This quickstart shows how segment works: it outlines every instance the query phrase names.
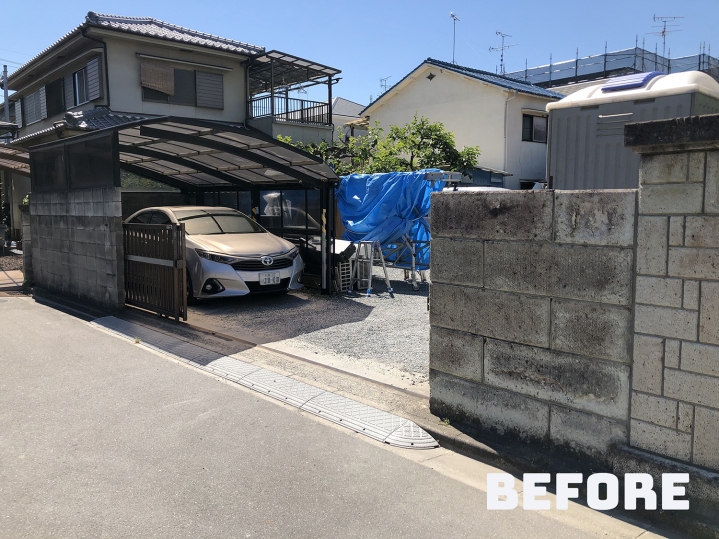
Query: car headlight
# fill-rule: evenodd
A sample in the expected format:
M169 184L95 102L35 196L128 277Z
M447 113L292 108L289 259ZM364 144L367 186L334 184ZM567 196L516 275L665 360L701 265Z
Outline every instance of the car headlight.
M202 258L215 262L230 264L236 260L232 257L222 255L199 249L195 249L196 253Z
M298 256L299 252L298 248L296 247L295 247L285 255L291 259L295 259Z

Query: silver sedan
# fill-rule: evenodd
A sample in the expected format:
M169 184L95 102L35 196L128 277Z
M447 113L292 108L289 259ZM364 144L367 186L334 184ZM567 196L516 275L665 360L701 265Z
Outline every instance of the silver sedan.
M241 212L229 208L197 206L176 206L172 207L152 207L141 210L130 216L125 223L162 224L185 223L186 239L188 290L188 298L192 300L214 297L242 296L250 293L279 292L302 288L301 280L304 264L296 246L290 242L269 232Z

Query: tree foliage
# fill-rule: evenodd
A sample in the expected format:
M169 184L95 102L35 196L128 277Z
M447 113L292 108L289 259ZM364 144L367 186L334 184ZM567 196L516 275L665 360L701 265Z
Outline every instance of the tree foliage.
M448 171L469 172L475 167L480 151L478 147L467 147L461 150L457 149L453 133L446 130L441 122L432 122L422 115L419 119L415 113L414 119L403 127L391 125L386 135L378 123L368 129L367 134L329 143L325 142L308 144L292 141L291 137L278 136L279 140L293 145L313 155L320 157L332 167L338 175L342 176L354 173L370 173L419 170L426 168L437 168Z

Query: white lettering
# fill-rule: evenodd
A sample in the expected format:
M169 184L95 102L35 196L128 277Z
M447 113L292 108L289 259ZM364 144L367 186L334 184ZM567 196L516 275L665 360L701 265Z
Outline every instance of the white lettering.
M657 506L657 498L656 494L653 490L653 479L650 474L642 473L625 473L624 486L624 508L628 510L636 510L637 506L637 499L644 499L645 510L656 510Z
M583 481L583 475L580 473L558 473L556 476L556 508L559 510L568 510L568 500L571 498L578 498L579 492L577 488L569 488L568 484L581 484Z
M590 508L597 510L610 510L616 508L619 502L619 486L617 477L615 475L606 473L598 473L589 476L587 482L587 502ZM599 498L599 484L606 484L607 488L607 496L605 500Z
M676 500L675 496L684 496L686 491L685 487L681 486L675 486L676 483L689 483L689 473L664 473L662 476L662 510L689 510L689 500Z
M551 480L551 475L548 473L528 473L523 475L523 491L524 501L523 506L525 510L550 510L550 500L537 500L536 496L546 496L547 492L545 487L536 486L536 483L549 483Z
M511 474L493 473L487 474L487 510L511 510L516 508L518 504L518 493L514 489L515 479ZM507 499L501 500L498 498L503 495Z

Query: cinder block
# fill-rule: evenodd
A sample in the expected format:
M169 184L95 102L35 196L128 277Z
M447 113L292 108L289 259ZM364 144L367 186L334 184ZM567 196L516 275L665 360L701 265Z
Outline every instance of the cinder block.
M680 346L681 342L677 340L669 339L665 339L664 359L664 363L665 367L674 368L679 368L680 364Z
M629 305L632 297L633 255L632 250L619 248L526 243L485 242L484 279L485 287L492 289L551 296Z
M632 390L646 392L658 395L662 395L662 356L664 349L662 338L635 335L634 342L634 349L632 369Z
M682 370L694 372L719 377L719 346L687 342L682 343L681 358L681 366Z
M703 182L705 175L706 152L689 152L688 173L687 181L692 182Z
M694 446L693 463L710 468L715 470L719 470L719 410L713 410L697 406L695 411Z
M677 421L677 401L668 399L661 397L639 393L635 391L632 395L631 410L631 417L640 420L669 428L675 428Z
M638 193L634 190L595 190L591 191L555 191L555 241L559 243L568 243L613 246L633 246L636 197Z
M549 298L540 298L480 289L445 285L436 283L431 285L430 320L431 325L442 327L509 341L545 347L549 347Z
M708 214L715 214L719 213L719 151L707 152L706 167L705 195L704 212Z
M691 433L693 429L694 411L694 406L683 402L679 402L678 407L678 415L677 428L682 431Z
M714 408L719 408L719 378L698 374L670 369L665 369L664 378L664 395L671 398Z
M444 285L439 283L432 283L430 287L430 325L471 333L477 333L476 318L478 314L479 306L475 303L477 295L476 290L465 287Z
M684 243L685 221L685 216L670 216L669 235L669 246L682 246Z
M552 241L552 217L553 193L548 190L533 191L479 192L444 192L432 194L432 227L434 236L499 240L525 240Z
M673 458L685 461L690 461L691 457L691 435L633 419L631 420L630 443L632 446L650 451Z
M674 307L680 308L682 305L682 280L657 277L638 276L636 280L636 299L637 303Z
M514 393L461 379L438 371L430 370L430 409L436 416L472 422L480 426L505 435L513 435L523 438L547 441L549 432L549 405Z
M647 275L658 275L662 276L666 275L667 248L668 236L668 218L664 217L646 217L640 216L638 220L637 243L637 273Z
M431 242L431 274L433 282L441 282L451 284L463 284L479 287L483 286L483 243L479 241L456 240L447 238L434 237Z
M640 185L682 182L686 182L688 169L688 152L680 153L667 153L641 156L641 166L639 176Z
M686 340L696 340L697 336L697 312L680 309L642 305L636 305L635 310L635 331L639 333L647 334Z
M614 418L625 419L629 401L629 366L611 362L607 362L529 346L488 339L485 345L485 383L521 394Z
M699 281L684 280L683 301L683 307L686 309L690 309L694 310L698 309L699 295Z
M559 406L551 406L550 439L554 444L567 446L581 453L587 453L605 461L610 458L611 450L618 445L627 443L628 439L627 427L626 423L587 413Z
M719 282L701 282L701 309L699 335L699 342L708 343L719 344ZM717 268L717 277L719 277L719 265Z
M630 361L631 325L631 309L616 306L559 300L552 300L552 325L551 348L572 353L623 362Z
M668 271L670 276L681 277L692 279L715 279L719 278L719 249L682 248L678 247L669 248L668 263Z
M639 213L645 215L679 215L701 213L704 193L703 184L693 183L683 184L641 185L639 193Z
M483 337L461 332L431 326L430 331L429 364L430 368L442 372L481 383L483 374Z
M686 219L686 241L685 246L690 247L700 247L719 248L719 216L705 216L701 217L697 216L688 216Z

